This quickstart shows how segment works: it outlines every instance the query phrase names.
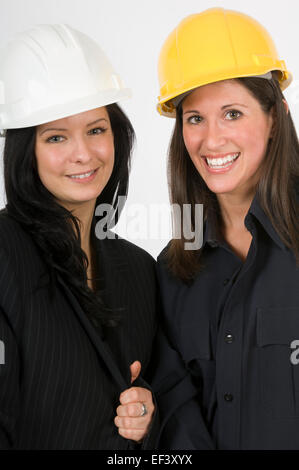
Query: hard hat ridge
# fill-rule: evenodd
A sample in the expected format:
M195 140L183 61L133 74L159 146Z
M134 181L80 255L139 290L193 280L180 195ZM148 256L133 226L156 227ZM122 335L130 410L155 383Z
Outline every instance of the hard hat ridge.
M106 56L98 44L86 35L64 24L56 25L39 25L30 30L17 35L0 54L0 128L7 129L33 126L113 103L131 96L130 90L125 87Z
M160 88L160 94L157 108L160 114L171 117L175 117L175 106L173 100L183 94L200 86L223 80L242 77L262 76L273 71L277 71L280 86L283 91L290 83L292 78L283 60L279 59L273 40L264 27L248 15L236 11L219 8L213 8L184 18L174 30L169 34L162 47L159 58L158 69Z

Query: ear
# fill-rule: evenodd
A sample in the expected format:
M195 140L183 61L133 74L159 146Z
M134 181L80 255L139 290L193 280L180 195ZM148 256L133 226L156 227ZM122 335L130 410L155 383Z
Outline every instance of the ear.
M284 107L285 107L286 113L287 115L289 112L289 107L287 101L284 99L282 99Z

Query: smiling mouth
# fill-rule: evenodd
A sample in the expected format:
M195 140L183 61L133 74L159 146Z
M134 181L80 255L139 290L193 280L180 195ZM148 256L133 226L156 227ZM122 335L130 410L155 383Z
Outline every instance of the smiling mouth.
M66 175L70 178L75 179L83 179L88 177L94 174L97 170L96 168L95 170L91 170L88 172L79 174L71 175Z
M230 167L238 158L240 156L240 152L235 153L229 154L221 158L211 158L203 156L204 159L208 167L212 169L224 169Z

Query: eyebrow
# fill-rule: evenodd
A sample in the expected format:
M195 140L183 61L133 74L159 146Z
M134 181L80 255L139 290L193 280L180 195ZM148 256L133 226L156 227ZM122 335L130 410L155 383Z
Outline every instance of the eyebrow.
M230 103L232 104L228 104L221 107L221 110L223 110L229 107L235 106L238 105L236 106L241 106L247 108L249 107L244 104L238 103ZM187 111L186 111L182 114L195 113L199 113L199 111L197 110L189 110Z
M46 132L51 131L55 131L64 132L68 130L64 128L47 128L43 130L39 133L40 137L42 135ZM109 121L105 118L100 118L86 125L86 129L87 128L101 121L105 121L107 122Z
M240 103L232 103L230 104L229 104L222 106L221 110L222 108L222 110L228 107L235 106L235 105L244 107L248 108L249 107L244 104Z

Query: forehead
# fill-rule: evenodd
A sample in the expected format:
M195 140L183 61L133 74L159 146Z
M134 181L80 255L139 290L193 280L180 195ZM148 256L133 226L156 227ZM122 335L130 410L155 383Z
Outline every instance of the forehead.
M37 126L39 130L43 130L45 128L49 127L49 126L57 128L64 128L68 129L68 128L84 126L85 128L89 124L97 120L101 119L105 119L109 122L109 116L106 107L100 107L94 109L83 112L70 116L59 119Z
M196 105L194 104L208 105L212 103L219 103L220 106L230 103L234 103L242 101L242 103L247 104L258 102L246 88L246 87L236 80L231 79L212 83L199 87L189 94L184 100L182 104L183 109Z

